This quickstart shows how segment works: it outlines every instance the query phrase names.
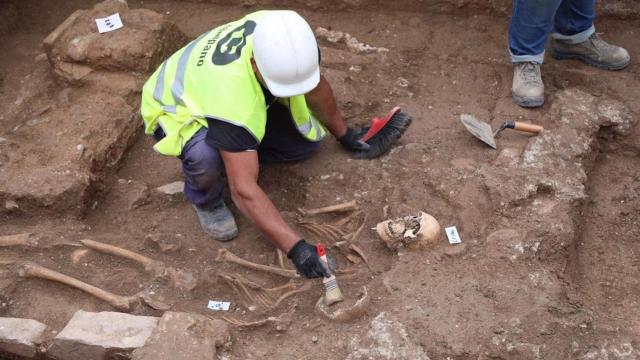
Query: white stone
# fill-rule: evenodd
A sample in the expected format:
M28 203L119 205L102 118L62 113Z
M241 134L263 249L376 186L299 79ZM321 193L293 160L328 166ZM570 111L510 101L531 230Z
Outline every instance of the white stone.
M171 195L182 193L184 188L184 182L182 181L175 181L177 182L170 183L156 188L156 190L164 194Z
M134 350L143 346L158 324L158 317L138 316L115 312L105 312L95 313L78 310L66 326L56 337L48 350L48 354L60 359L71 360L101 360L106 359L107 355L115 353L122 354L129 354Z
M382 311L371 323L366 338L361 341L357 338L350 344L351 352L345 360L363 360L367 359L388 360L429 360L429 358L420 345L415 344L409 338L404 325Z
M36 354L36 347L40 340L42 335L47 327L43 324L37 321L29 319L11 318L0 318L0 350L8 353L17 355L28 358L35 358Z

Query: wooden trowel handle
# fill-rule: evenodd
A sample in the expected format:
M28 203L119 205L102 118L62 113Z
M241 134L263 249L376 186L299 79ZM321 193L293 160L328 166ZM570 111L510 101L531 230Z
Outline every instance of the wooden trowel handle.
M514 125L513 129L520 131L521 131L534 134L538 134L544 130L545 129L541 126L522 122L514 121Z

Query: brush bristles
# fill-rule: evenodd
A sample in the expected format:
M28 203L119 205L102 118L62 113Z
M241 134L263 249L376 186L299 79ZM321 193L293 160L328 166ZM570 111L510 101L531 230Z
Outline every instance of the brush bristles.
M412 122L412 118L408 114L398 110L381 130L366 142L370 145L370 150L357 152L353 154L355 158L365 158L369 159L378 157L389 151L393 144L399 140Z
M333 304L344 300L343 295L337 283L336 277L332 275L331 277L324 279L323 283L325 290L325 304L328 306Z

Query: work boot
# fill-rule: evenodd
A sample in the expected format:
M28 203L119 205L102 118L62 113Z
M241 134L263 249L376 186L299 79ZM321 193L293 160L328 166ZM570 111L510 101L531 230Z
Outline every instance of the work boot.
M512 96L515 103L523 107L538 107L543 105L544 101L544 85L541 77L540 64L529 62L514 63L514 71L512 89Z
M229 209L228 209L223 202L221 205L212 209L208 209L204 207L193 205L195 209L204 232L212 236L215 240L222 241L227 241L236 237L238 233L238 229L233 216Z
M603 40L594 32L586 41L576 44L572 44L556 39L552 39L552 56L557 59L577 59L596 67L609 70L620 70L625 68L630 62L630 54L623 48L609 44Z

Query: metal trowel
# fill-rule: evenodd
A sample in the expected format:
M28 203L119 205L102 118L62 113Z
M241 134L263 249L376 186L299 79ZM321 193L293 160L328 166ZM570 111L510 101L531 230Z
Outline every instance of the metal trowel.
M506 121L494 132L489 124L479 120L473 116L468 114L461 114L460 119L467 130L478 139L495 149L497 148L495 138L505 129L512 129L536 135L545 129L542 126L526 123L510 120Z

